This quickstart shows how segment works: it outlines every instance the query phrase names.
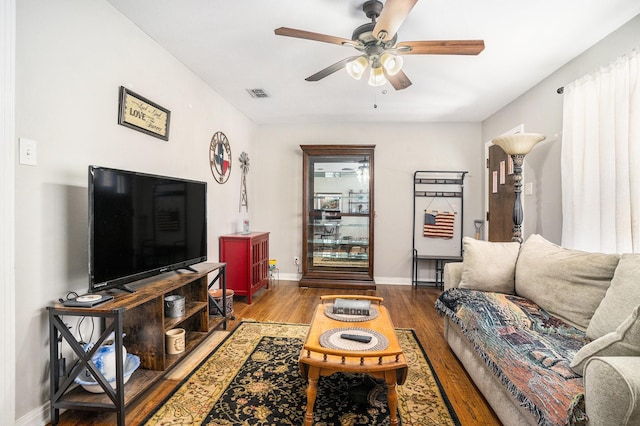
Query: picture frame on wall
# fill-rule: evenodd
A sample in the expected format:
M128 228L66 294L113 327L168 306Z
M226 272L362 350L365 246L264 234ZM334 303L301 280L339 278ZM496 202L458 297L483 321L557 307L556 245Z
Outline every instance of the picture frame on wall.
M118 124L122 125L160 139L167 141L169 140L169 134L170 118L171 112L167 109L132 91L122 86L119 91L119 101Z

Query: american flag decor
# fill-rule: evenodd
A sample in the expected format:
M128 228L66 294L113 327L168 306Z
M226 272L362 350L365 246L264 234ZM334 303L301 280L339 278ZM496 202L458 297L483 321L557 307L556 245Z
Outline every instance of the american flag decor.
M454 234L455 213L445 212L441 213L434 214L425 213L424 236L434 238L441 238L448 239L453 238Z

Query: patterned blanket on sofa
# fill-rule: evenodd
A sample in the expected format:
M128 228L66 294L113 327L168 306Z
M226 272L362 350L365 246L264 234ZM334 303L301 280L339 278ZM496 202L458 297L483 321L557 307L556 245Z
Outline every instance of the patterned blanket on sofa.
M436 300L436 308L441 315L446 315L461 327L462 331L474 346L476 351L519 402L536 416L539 425L574 425L584 423L586 419L583 409L584 391L583 379L570 369L569 365L575 353L589 341L585 333L552 316L529 300L513 295L454 288L446 291Z

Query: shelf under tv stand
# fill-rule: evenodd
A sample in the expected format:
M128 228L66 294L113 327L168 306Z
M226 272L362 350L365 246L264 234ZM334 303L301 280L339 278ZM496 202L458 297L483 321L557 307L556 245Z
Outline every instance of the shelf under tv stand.
M226 294L226 263L205 263L193 266L196 272L175 272L136 288L136 293L112 292L113 300L91 308L66 307L60 303L48 307L50 336L50 396L51 424L56 425L59 421L59 409L79 409L95 411L110 411L116 413L118 425L125 425L126 407L144 393L173 367L190 353L214 331L219 328L226 330L227 324L226 306L224 302L218 307L223 316L209 315L209 288L217 282L223 293L223 302ZM105 392L96 394L86 391L80 386L73 387L74 379L90 360L80 343L70 331L63 320L66 316L102 318L103 329L96 343L101 342L113 332L115 336L116 359L122 357L122 345L130 353L140 357L141 365L131 376L128 382L124 385L123 368L117 365L115 390L107 384L101 385ZM185 352L174 355L167 354L165 348L165 331L178 327L186 329ZM185 315L178 318L164 317L164 298L170 295L180 295L185 297ZM78 358L65 373L61 374L59 355L63 340L68 343ZM208 274L213 274L214 278L209 283Z

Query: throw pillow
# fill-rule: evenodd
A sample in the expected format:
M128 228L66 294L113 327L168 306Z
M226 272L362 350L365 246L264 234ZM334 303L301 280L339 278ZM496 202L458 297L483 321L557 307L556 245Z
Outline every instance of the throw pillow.
M463 269L461 281L459 287L469 289L514 294L514 287L515 267L520 245L516 242L490 242L463 237Z
M516 294L532 301L548 312L585 331L596 309L604 297L609 286L619 260L619 255L586 252L564 248L545 240L542 236L534 234L530 236L521 248L516 267Z
M638 318L640 309L638 305L629 317L613 332L607 334L595 340L581 348L576 354L571 362L570 366L576 374L582 375L585 364L591 358L597 356L640 356L640 322Z
M592 339L596 339L615 330L630 314L633 310L635 306L640 305L640 254L623 254L619 262L609 288L600 304L597 308L591 320L587 329L587 335Z

